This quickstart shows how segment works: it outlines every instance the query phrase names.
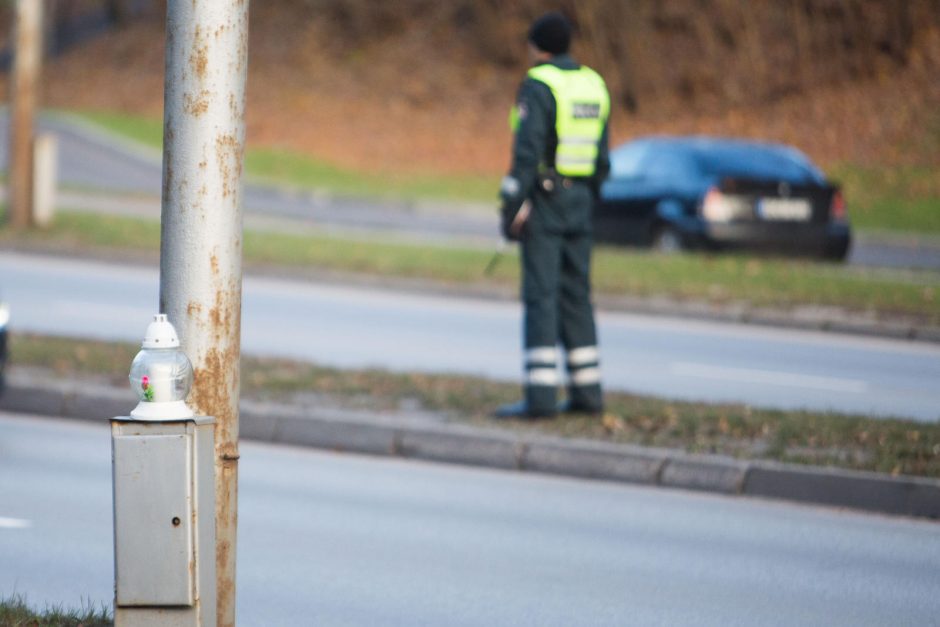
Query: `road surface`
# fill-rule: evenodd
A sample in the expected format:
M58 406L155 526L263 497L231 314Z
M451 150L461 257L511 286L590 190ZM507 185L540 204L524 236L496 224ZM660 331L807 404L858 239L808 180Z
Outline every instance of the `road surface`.
M249 184L246 188L243 203L248 224L254 219L277 218L324 230L376 231L414 238L451 241L456 240L477 245L492 245L498 236L495 203L491 211L456 211L445 203L419 203L331 197L315 192L292 192L257 184ZM161 158L159 152L119 138L72 117L45 115L40 118L39 128L57 135L59 143L59 181L63 186L144 195L115 210L133 214L143 212L158 218L161 187ZM919 237L899 238L874 238L864 234L856 237L848 262L854 265L940 269L940 242ZM5 113L0 112L0 168L5 168L8 126ZM64 194L61 198L71 208L86 208L87 200L73 194Z
M940 524L753 500L541 476L326 453L294 448L242 443L240 469L237 611L240 625L430 625L541 625L800 626L932 625L940 614ZM77 608L82 601L111 602L113 569L109 427L92 425L0 413L0 597L18 591L34 605L58 603Z
M688 400L735 401L763 407L826 409L884 416L897 415L932 422L940 417L940 345L923 343L606 312L598 314L603 373L607 388ZM248 354L291 357L339 367L464 373L516 381L521 373L520 308L516 303L401 293L374 288L350 287L248 276L243 287L242 351ZM12 308L12 331L139 341L158 304L159 279L157 267L119 266L98 262L0 252L0 289Z

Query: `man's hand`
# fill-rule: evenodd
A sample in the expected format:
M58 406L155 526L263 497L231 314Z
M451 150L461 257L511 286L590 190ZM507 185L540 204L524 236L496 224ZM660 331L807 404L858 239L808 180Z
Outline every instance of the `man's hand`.
M525 199L518 179L508 174L502 180L500 190L500 196L502 200L500 211L501 220L500 229L503 236L507 241L520 241L525 223L529 214L528 203Z
M501 209L501 231L504 238L510 241L520 241L524 232L524 228L530 214L530 203L526 199L519 208L513 212L509 203L504 203Z

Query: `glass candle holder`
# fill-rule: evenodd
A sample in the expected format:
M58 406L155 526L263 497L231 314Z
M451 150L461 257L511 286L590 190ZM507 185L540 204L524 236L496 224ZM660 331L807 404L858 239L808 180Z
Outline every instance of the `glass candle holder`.
M128 377L132 388L139 400L137 407L131 412L131 417L142 420L172 420L191 417L193 413L185 403L193 384L193 370L190 360L181 350L177 333L165 314L156 314L148 328L140 351L133 360Z

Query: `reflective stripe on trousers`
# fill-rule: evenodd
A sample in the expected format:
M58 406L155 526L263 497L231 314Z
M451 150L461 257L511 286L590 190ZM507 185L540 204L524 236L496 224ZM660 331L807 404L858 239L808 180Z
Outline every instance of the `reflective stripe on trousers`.
M526 384L533 386L557 386L560 382L557 370L557 360L558 352L555 347L544 346L531 348L526 351L525 356Z
M596 346L586 346L569 350L567 354L567 366L572 385L577 386L585 386L596 385L601 382L601 378L599 366L599 352Z

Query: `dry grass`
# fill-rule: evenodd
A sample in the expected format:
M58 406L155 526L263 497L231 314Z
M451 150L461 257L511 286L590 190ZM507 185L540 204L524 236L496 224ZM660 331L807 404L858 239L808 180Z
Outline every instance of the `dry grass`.
M252 3L247 125L250 145L294 150L349 169L403 173L497 175L507 166L510 139L505 117L524 68L523 36L527 19L538 9L532 1L515 6L473 5L462 13L457 3L426 4L403 22L406 5L397 9L351 0L312 3L305 0ZM711 133L758 137L796 144L826 167L846 162L870 166L912 164L939 167L940 83L935 80L940 58L940 31L933 22L917 23L911 42L895 41L868 66L841 50L839 60L819 49L809 66L830 74L799 76L791 63L783 73L779 57L794 47L772 23L787 17L753 8L757 22L739 23L753 3L726 3L700 19L680 1L658 9L658 3L636 3L639 20L630 24L632 44L625 32L603 35L593 14L612 10L605 0L569 6L584 19L577 55L605 67L613 85L623 83L615 74L632 63L644 71L634 79L638 110L630 114L622 105L613 118L614 142L649 133ZM47 64L42 102L56 108L119 111L161 118L163 98L163 15L155 10L150 17L73 50ZM807 41L821 45L833 42L826 29L842 32L838 16L827 16ZM733 28L729 62L722 46L706 46L707 33L720 33L722 20ZM763 65L753 60L746 34L759 33L767 45ZM872 55L871 42L860 40L854 44L860 58ZM767 84L754 99L745 88L760 81ZM796 87L781 89L773 81L796 81ZM699 85L687 77L704 77ZM656 55L663 46L671 53Z
M60 606L47 606L41 611L37 611L28 606L26 600L23 596L15 594L7 598L0 598L0 626L7 627L109 627L113 625L110 609L103 604L100 608L96 608L91 604L78 610L64 609Z

